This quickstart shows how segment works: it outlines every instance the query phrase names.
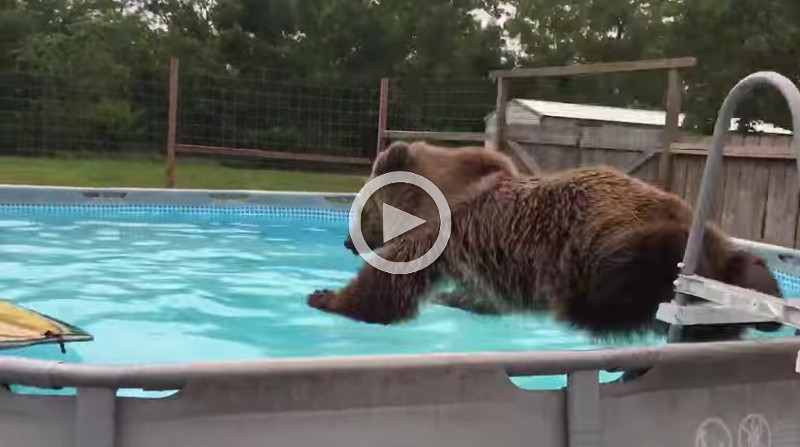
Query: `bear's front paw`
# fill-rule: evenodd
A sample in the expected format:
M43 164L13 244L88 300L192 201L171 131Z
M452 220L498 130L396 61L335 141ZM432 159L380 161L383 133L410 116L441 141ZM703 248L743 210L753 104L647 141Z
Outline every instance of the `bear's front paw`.
M335 304L337 297L336 293L327 289L317 290L308 296L307 304L311 307L325 311L334 311Z

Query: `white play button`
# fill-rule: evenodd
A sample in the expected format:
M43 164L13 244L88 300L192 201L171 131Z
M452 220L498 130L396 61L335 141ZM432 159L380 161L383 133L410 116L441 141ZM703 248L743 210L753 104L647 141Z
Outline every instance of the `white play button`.
M382 213L383 229L383 241L384 243L416 227L425 223L426 221L422 219L391 206L383 203Z
M404 171L394 171L377 176L366 183L354 198L350 211L353 221L350 226L349 234L358 253L365 261L380 271L390 274L410 274L421 270L432 264L444 251L448 243L451 232L451 212L445 197L433 182L418 174ZM398 257L396 252L393 260L385 259L369 247L361 231L361 214L370 197L380 188L394 183L404 183L414 185L422 189L433 199L439 214L439 231L432 247L425 253L414 259L407 259L408 251ZM384 242L394 238L422 224L424 220L395 208L386 205L381 202L382 206Z

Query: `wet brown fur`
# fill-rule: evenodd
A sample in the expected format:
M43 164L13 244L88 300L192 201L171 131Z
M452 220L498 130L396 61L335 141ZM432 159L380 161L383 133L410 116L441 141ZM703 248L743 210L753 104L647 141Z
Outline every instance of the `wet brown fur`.
M691 207L679 197L608 167L578 168L541 177L521 177L506 156L480 148L445 149L423 143L397 142L385 150L375 162L372 177L396 170L412 171L434 182L447 198L452 212L452 233L445 252L432 265L414 274L389 275L365 263L356 278L340 291L318 290L309 296L309 306L366 322L389 324L415 318L420 302L426 299L480 313L506 313L551 310L557 319L600 337L630 334L659 327L653 318L660 303L673 299L673 283L684 251L692 216ZM369 245L386 259L396 261L414 260L427 252L438 234L438 217L432 201L420 189L403 183L384 187L371 197L362 215L362 231ZM707 225L698 274L781 297L777 282L760 257L734 248L729 238L713 225ZM429 222L381 245L380 203L384 202L425 219ZM696 340L739 338L746 325L691 327L689 338ZM450 279L458 285L455 291L431 297L433 284ZM777 330L780 324L760 324L761 330Z

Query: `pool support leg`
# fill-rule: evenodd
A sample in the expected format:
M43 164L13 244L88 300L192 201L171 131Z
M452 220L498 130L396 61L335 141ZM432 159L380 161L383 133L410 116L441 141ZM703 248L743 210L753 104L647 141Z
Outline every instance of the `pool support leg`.
M75 418L74 445L78 447L114 447L116 439L116 389L110 388L96 388L82 387L77 389Z
M572 447L602 447L602 414L600 398L599 371L595 370L586 371L575 371L568 373L566 390L567 404L567 446Z

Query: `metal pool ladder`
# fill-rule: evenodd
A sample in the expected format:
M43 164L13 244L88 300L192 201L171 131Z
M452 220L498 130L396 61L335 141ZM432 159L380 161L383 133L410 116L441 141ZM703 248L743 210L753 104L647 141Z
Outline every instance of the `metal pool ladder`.
M730 90L719 110L714 130L711 149L707 157L691 228L683 260L679 266L681 270L676 281L676 294L671 303L662 303L657 314L659 320L670 323L668 342L679 341L683 325L749 323L776 321L800 330L800 300L786 300L751 290L727 284L697 275L696 271L707 219L714 194L715 182L721 167L726 134L737 104L757 86L770 85L783 95L791 111L793 130L793 141L795 150L800 150L800 137L797 132L800 128L800 92L789 79L775 72L764 71L754 73L742 79ZM687 302L688 295L709 301L692 305ZM796 157L799 183L800 179L800 157ZM797 368L800 373L800 358L799 354Z

